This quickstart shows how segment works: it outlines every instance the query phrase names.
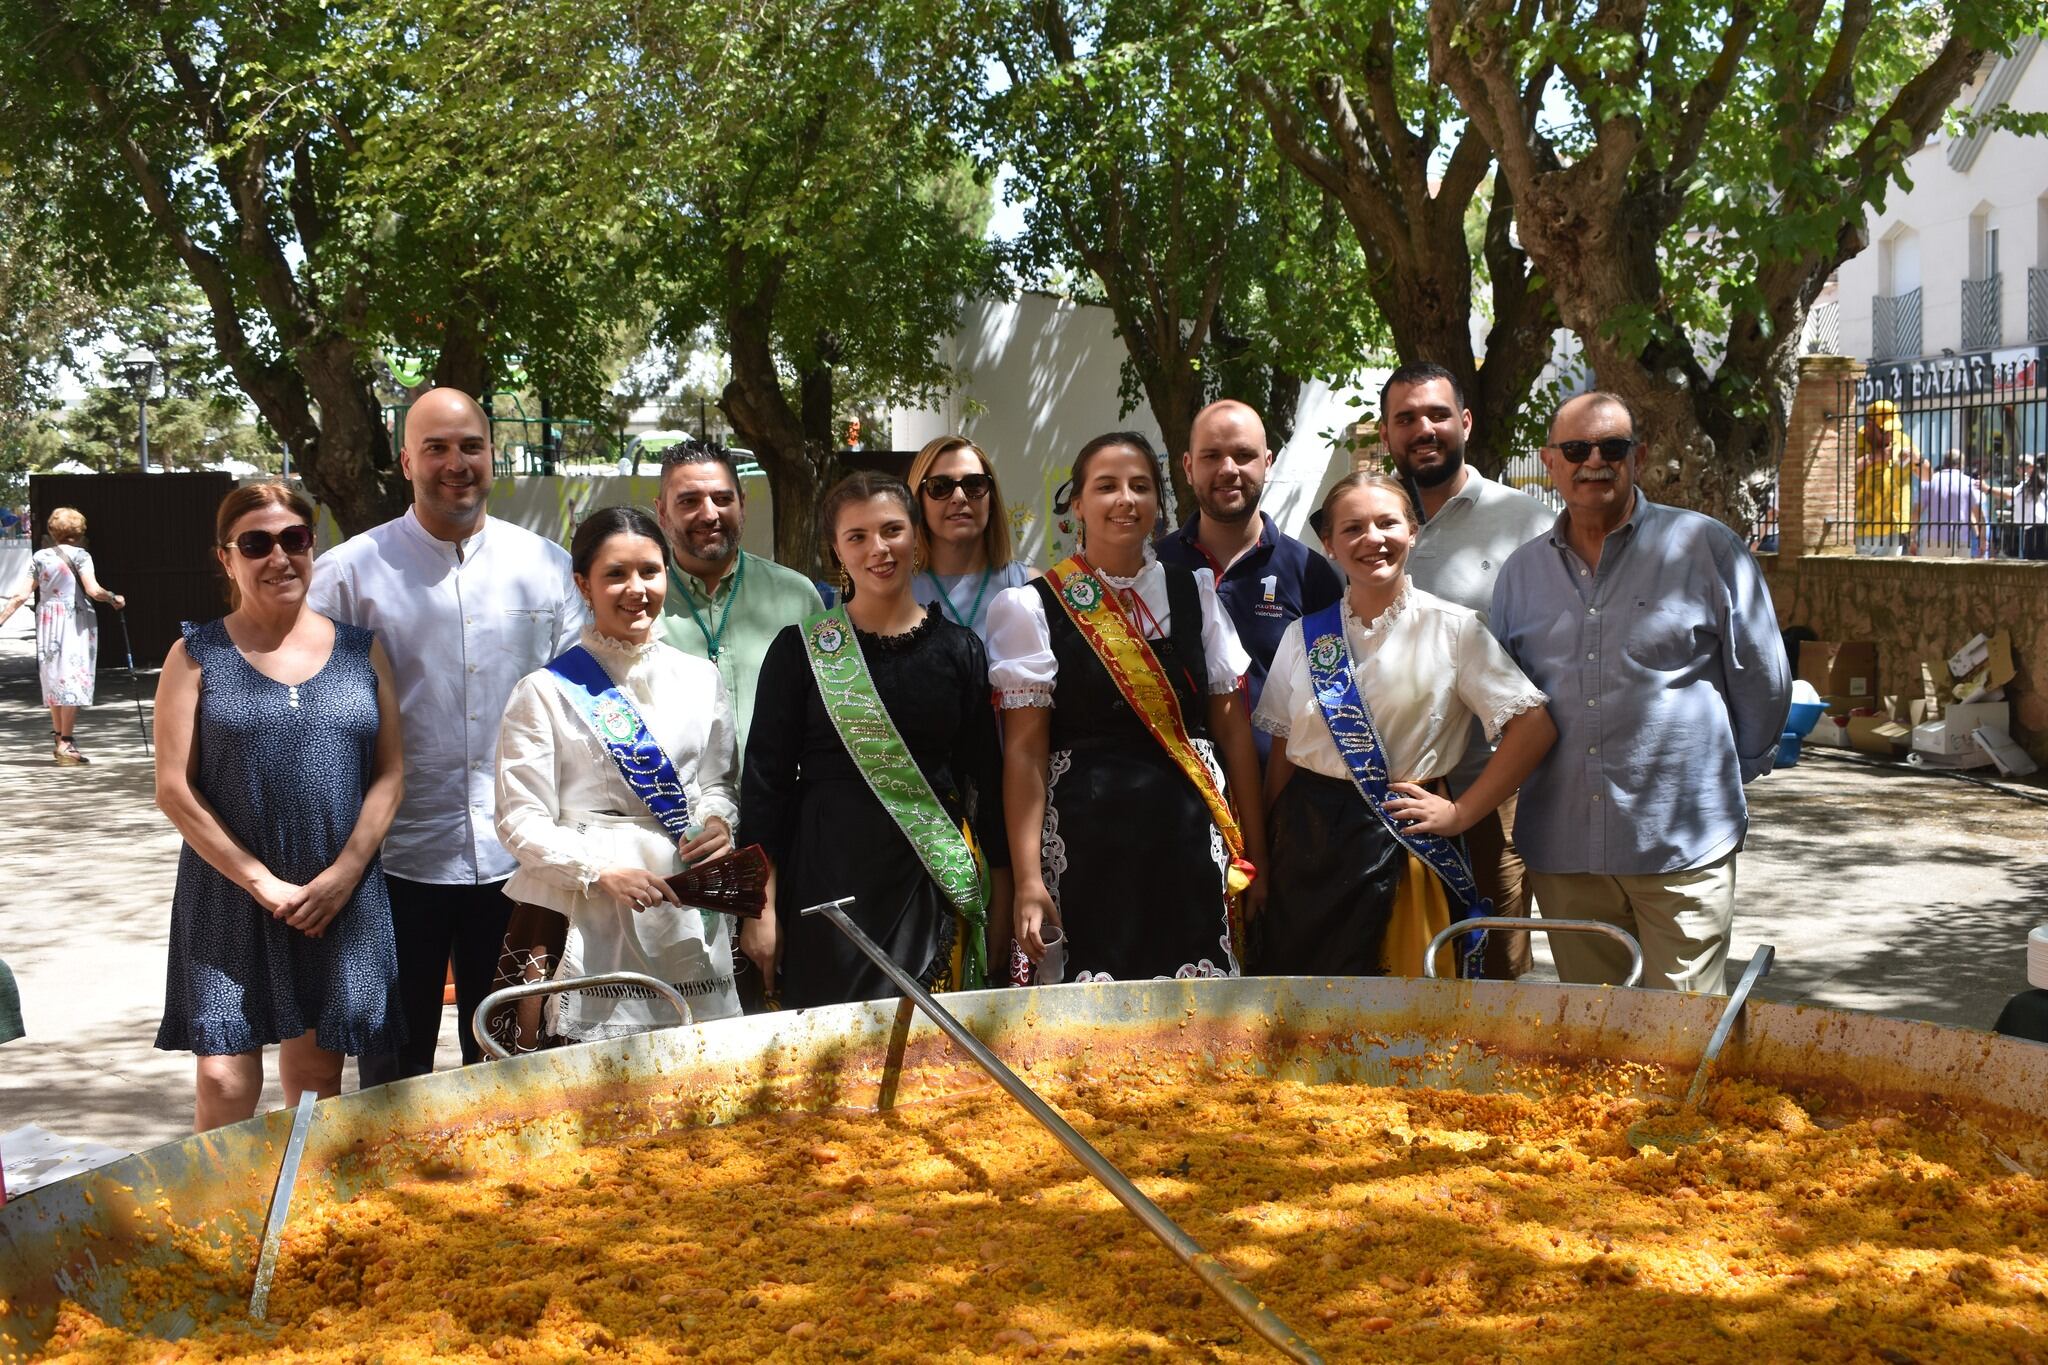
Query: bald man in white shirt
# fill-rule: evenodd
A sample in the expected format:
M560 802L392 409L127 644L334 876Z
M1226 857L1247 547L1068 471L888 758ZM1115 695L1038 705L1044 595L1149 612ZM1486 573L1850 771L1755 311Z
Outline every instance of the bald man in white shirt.
M454 970L463 1062L481 1058L467 1022L492 983L512 904L501 891L516 865L495 834L495 752L500 721L514 683L574 643L586 613L564 548L486 512L494 471L489 419L474 399L458 390L440 387L420 396L405 414L401 466L413 486L414 504L404 515L349 540L317 561L310 603L326 616L374 630L390 658L404 724L405 796L382 849L398 950L400 995L409 1038L400 1053L358 1059L363 1087L432 1072L448 971Z

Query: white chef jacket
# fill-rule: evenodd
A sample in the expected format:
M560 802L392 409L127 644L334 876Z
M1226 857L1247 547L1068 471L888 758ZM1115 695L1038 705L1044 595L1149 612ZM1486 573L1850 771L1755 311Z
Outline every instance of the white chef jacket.
M496 759L496 825L498 836L520 865L505 889L510 899L559 911L570 921L558 975L563 978L619 970L641 972L675 984L686 996L696 1021L740 1014L732 967L733 933L727 916L663 904L639 912L615 902L592 886L609 867L636 866L666 877L684 870L674 841L620 774L610 753L549 672L540 669L516 683L503 714ZM737 832L737 757L733 708L718 668L657 640L635 646L611 640L585 626L579 640L631 704L677 770L693 827L716 815ZM580 992L551 999L548 1009L554 1031L579 1040L620 1035L676 1022L667 1003Z
M382 848L382 865L389 875L430 884L482 884L507 878L516 864L495 835L494 761L500 719L515 682L572 644L586 616L566 550L521 527L489 516L477 533L458 544L433 538L410 508L401 516L346 541L317 560L308 605L334 619L374 630L390 659L404 737L404 797Z

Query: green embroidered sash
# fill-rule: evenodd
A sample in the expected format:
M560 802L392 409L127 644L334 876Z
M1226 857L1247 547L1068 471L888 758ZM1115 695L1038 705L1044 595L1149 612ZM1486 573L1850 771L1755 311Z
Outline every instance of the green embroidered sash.
M964 829L954 823L916 763L876 691L851 624L842 605L806 623L806 648L824 707L856 768L910 843L936 883L965 923L961 946L963 988L979 989L986 981L985 925L992 888L988 872Z

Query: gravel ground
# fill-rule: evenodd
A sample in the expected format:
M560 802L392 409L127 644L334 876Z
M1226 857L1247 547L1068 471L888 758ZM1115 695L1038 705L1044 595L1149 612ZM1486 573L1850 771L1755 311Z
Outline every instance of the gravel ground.
M29 1121L68 1136L135 1150L183 1136L190 1125L192 1061L151 1048L162 1000L169 901L180 840L152 804L151 777L126 676L102 674L99 703L76 727L92 766L59 770L51 762L24 611L0 637L0 827L7 831L0 873L14 890L0 916L0 952L19 978L29 1036L0 1050L0 1132ZM1777 945L1776 967L1759 992L1768 998L1987 1028L2007 998L2025 987L2024 942L2030 926L2048 921L2048 791L1999 790L1900 768L1871 766L1822 751L1753 785L1754 827L1740 866L1734 955L1743 961L1760 941ZM452 1009L444 1019L442 1065L455 1057ZM263 1107L283 1104L273 1078Z

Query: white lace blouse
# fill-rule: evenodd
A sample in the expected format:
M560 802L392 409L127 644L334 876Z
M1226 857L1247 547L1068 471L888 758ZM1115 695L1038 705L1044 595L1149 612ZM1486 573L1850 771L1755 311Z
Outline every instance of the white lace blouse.
M1004 709L1053 706L1058 670L1043 601L1035 586L1029 584L1007 589L996 597L987 614L987 642L991 682ZM1194 571L1203 615L1201 633L1207 673L1207 690L1213 695L1224 695L1236 690L1251 661L1216 594L1213 571L1205 568ZM1148 544L1139 574L1124 578L1096 570L1097 577L1128 604L1133 597L1142 602L1163 633L1172 629L1165 570Z
M519 863L518 881L544 894L525 898L569 912L559 897L581 900L606 868L634 858L615 823L602 816L625 817L631 825L653 824L653 816L620 775L608 751L545 669L526 674L513 688L500 728L496 780L496 821L499 838ZM737 831L737 758L732 707L717 667L658 641L636 646L614 641L585 626L579 640L629 699L674 764L686 790L692 825L719 816ZM656 839L630 841L647 844L645 858L651 861L663 843L673 865L648 869L666 874L680 870L672 845L656 828Z
M1386 612L1369 624L1359 621L1346 599L1342 614L1352 673L1385 749L1390 781L1427 782L1451 774L1464 754L1474 715L1483 722L1491 741L1514 716L1546 704L1547 696L1531 684L1473 611L1425 592L1408 581ZM1291 622L1276 652L1253 721L1258 728L1286 740L1285 754L1295 766L1345 781L1350 777L1311 688L1301 621Z

